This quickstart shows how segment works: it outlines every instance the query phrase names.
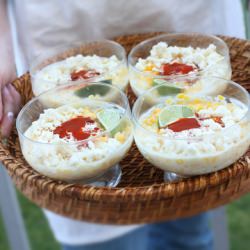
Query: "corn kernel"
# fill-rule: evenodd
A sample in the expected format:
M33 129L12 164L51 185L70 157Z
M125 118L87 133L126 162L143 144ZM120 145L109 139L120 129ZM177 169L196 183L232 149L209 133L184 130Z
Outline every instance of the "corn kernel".
M218 95L218 99L222 101L225 100L225 97L221 95Z
M123 133L119 132L115 134L115 139L119 141L120 143L124 143L125 141L125 137Z
M98 139L102 142L107 142L108 138L105 136L101 137Z
M197 104L199 104L203 101L201 99L197 98L195 99L194 99L192 103Z
M171 99L166 99L165 103L168 104L172 104L173 100Z
M178 99L189 100L190 98L186 95L182 93L178 94L177 97Z
M152 70L155 66L152 64L148 65L143 69L146 71L152 71Z
M161 109L160 108L156 108L153 112L153 114L157 116L161 111Z

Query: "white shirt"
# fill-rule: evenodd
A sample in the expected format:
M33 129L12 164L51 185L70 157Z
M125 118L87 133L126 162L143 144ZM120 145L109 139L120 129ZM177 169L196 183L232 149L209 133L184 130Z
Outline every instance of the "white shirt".
M138 33L157 31L174 32L200 32L227 35L244 38L245 34L243 19L243 15L240 0L142 0L117 0L113 1L109 0L63 0L65 1L57 0L31 0L13 1L13 7L18 34L17 38L21 45L19 48L16 40L15 45L18 73L20 74L27 70L28 61L41 52L54 46L73 41L77 41L89 39L110 38L120 35ZM51 212L45 212L55 236L60 242L68 244L86 244L103 241L119 236L136 228L138 226L120 226L100 225L76 221L55 214ZM20 52L24 51L24 60L20 61L23 58Z

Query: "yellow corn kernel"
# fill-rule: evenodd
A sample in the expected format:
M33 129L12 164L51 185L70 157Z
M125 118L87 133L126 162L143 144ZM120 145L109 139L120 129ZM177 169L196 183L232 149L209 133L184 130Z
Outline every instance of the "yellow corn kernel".
M102 142L107 142L108 138L105 136L101 137L98 139Z
M199 104L203 101L201 99L197 98L193 100L192 103L195 104Z
M152 64L148 65L143 69L146 71L152 71L152 70L155 66Z
M165 103L168 104L172 104L173 102L173 100L171 99L166 99Z
M204 105L200 104L198 105L196 105L194 106L195 110L199 111L203 109L204 109Z
M210 102L206 102L205 104L206 108L211 108L215 105L214 104Z
M125 135L123 133L119 132L115 134L115 139L119 141L120 143L124 143L126 138L125 139Z
M225 100L225 97L221 95L218 95L218 99L222 101Z
M153 114L157 116L161 111L161 109L159 108L155 108L153 112Z
M156 121L156 117L154 113L151 115L151 116L144 120L144 122L145 124L150 126L154 124Z
M189 96L186 95L182 93L178 94L177 97L178 99L189 100L190 99Z

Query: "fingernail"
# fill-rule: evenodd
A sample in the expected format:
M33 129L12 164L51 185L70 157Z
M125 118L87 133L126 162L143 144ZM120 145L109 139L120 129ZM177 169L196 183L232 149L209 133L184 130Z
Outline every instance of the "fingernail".
M12 112L8 112L7 115L8 118L11 119L14 117L14 113Z

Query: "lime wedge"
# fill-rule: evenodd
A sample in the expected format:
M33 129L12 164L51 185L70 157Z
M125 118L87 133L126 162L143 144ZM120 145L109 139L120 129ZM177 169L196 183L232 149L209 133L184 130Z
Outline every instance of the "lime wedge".
M128 126L127 121L127 120L123 118L124 119L121 119L117 125L110 131L111 136L115 136L116 133L124 131L124 129Z
M103 86L105 85L100 86L92 85L87 85L89 86L85 87L79 89L75 91L75 95L77 95L79 97L89 97L91 95L98 95L103 96L108 93L108 91L111 89L107 86ZM108 85L112 84L112 80L106 79L108 80L104 80L100 81L100 83L104 83Z
M121 118L120 112L117 110L113 108L108 108L110 109L103 109L98 112L97 113L97 118L103 127L107 130L111 130L115 128L119 123Z
M194 114L193 110L186 106L180 105L172 105L174 106L169 106L161 110L161 111L158 118L159 123L159 127L165 127L170 124L180 119L180 118L184 118L193 117L194 115Z
M174 84L168 83L167 81L160 79L153 79L153 86L161 85L163 86L160 86L157 90L160 95L175 95L180 93L184 91L183 90L182 88L177 86Z

